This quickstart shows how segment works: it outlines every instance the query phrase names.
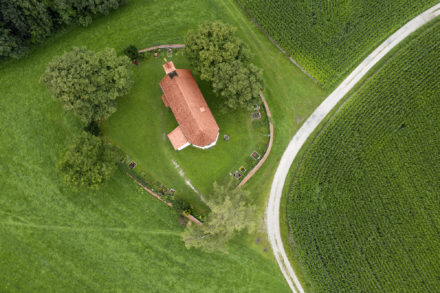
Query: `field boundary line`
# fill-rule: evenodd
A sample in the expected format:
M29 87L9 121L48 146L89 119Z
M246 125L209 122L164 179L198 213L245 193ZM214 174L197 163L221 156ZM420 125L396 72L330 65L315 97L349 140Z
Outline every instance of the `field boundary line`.
M271 113L265 98L262 92L260 92L260 96L263 102L269 122L269 126L270 134L269 143L265 153L262 158L258 163L246 176L239 184L237 187L238 188L242 187L246 182L250 180L255 173L260 169L268 157L271 151L273 143L274 137L274 128L273 124L271 120Z
M56 230L62 231L81 232L104 232L108 231L113 232L123 232L145 234L153 234L174 235L181 235L177 232L158 230L142 230L125 228L111 227L84 227L84 228L68 226L56 225L44 225L32 223L24 223L12 221L8 221L6 222L0 222L0 226L9 226L31 228L37 229Z
M383 42L355 68L353 72L320 104L292 138L283 154L273 179L269 199L266 208L266 221L269 240L274 254L280 268L288 284L293 292L305 292L301 284L290 263L285 251L281 237L280 226L280 206L283 188L290 168L296 156L308 138L331 111L346 94L388 53L412 33L435 18L440 15L440 3L439 3L415 17L390 36Z
M285 50L273 39L270 35L251 15L244 6L241 5L238 0L235 0L236 3L241 9L245 14L254 24L275 46L296 66L305 74L317 84L322 87L322 84L316 80L316 78L312 75L304 68Z

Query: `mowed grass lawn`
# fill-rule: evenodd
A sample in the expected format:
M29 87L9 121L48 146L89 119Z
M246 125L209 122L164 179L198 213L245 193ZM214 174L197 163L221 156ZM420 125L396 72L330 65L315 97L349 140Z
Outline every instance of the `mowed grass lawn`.
M119 100L118 111L103 125L104 135L121 148L138 164L135 169L139 174L145 173L149 175L144 177L152 182L156 180L171 188L176 189L176 194L186 198L204 211L203 206L200 202L200 196L197 192L209 199L214 181L223 184L233 178L228 173L233 173L243 166L249 171L255 161L250 156L256 149L261 155L267 148L269 129L263 106L261 105L263 118L254 121L251 116L251 112L240 110L224 113L220 111L221 99L212 93L208 84L200 80L195 72L193 74L220 128L220 134L216 145L210 149L202 150L190 146L181 151L174 150L167 136L178 124L171 110L165 107L161 98L162 93L159 83L165 74L162 66L165 55L163 50L158 58L153 58L150 53L145 61L135 68L135 81L133 89L127 96ZM183 54L183 50L174 51L173 57L166 58L172 60L177 68L192 68ZM229 142L223 139L224 134L230 135ZM237 185L239 180L233 179ZM196 192L189 186L195 187Z
M3 60L0 64L0 230L0 291L7 292L79 292L180 292L184 291L207 292L231 291L242 292L287 292L288 288L270 251L264 252L267 245L263 227L254 235L240 234L229 247L229 254L206 254L194 249L186 250L178 235L184 229L177 223L177 214L139 189L124 173L118 171L99 192L74 192L63 185L55 170L55 165L64 149L82 129L76 118L61 108L38 81L47 64L54 56L59 55L75 46L86 46L94 51L113 46L120 52L129 44L146 47L158 44L183 42L186 31L208 20L221 20L237 27L239 36L250 46L255 55L253 61L263 68L266 87L264 93L271 109L275 130L275 140L271 155L263 167L245 187L251 194L249 200L258 205L255 221L262 221L265 202L273 173L289 139L326 94L295 67L247 20L232 0L176 1L164 0L160 1L130 1L118 10L96 20L87 28L73 27L59 33L21 60ZM121 110L125 101L131 100L129 96L121 98ZM188 173L195 185L200 183ZM256 245L256 237L261 237L262 241ZM186 168L186 162L181 160L182 167ZM137 70L144 70L143 64Z
M126 176L118 172L104 189L94 194L75 193L50 183L45 186L18 186L19 192L14 192L9 188L11 198L2 193L0 217L0 271L0 292L170 292L269 291L274 288L280 291L288 291L282 277L278 274L276 265L269 257L265 257L246 245L246 241L238 239L230 246L231 253L226 255L221 253L207 254L195 249L187 251L180 239L182 228L176 221L178 214L149 196ZM26 187L30 190L26 195L22 193Z

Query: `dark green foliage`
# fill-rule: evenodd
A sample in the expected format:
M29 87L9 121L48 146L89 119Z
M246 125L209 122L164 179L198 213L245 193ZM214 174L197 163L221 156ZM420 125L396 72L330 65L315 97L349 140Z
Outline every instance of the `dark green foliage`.
M116 100L119 97L127 94L132 84L132 72L129 59L125 56L117 56L115 50L108 48L102 51L96 53L83 48L74 48L73 50L55 58L51 61L41 79L56 100L60 101L65 109L73 111L84 123L88 123L108 118L111 114L115 112L117 107Z
M132 45L130 45L124 50L124 54L132 60L138 60L140 57L140 55L136 46Z
M222 63L217 65L214 69L214 76L212 83L213 90L224 99L224 106L230 109L235 109L239 106L248 110L252 110L254 104L258 101L257 99L264 83L262 76L262 70L253 64L246 66L241 61L235 61L230 63Z
M65 183L75 187L81 187L96 188L107 179L116 170L115 157L113 153L101 139L87 132L83 132L66 151L59 161L57 168L62 175Z
M384 0L380 1L362 0L327 1L305 0L301 1L283 0L237 0L246 10L264 29L277 42L304 68L326 88L333 88L381 42L388 36L418 14L439 2L437 0L412 1L408 0Z
M219 94L224 100L224 104L225 108L235 109L239 106L250 109L258 96L263 87L262 71L252 64L249 64L250 52L248 48L239 38L235 36L235 29L228 25L218 22L202 24L197 30L191 30L187 33L185 41L185 54L190 60L195 70L199 71L201 79L210 82L215 92Z
M40 1L34 0L13 1L5 0L0 0L0 23L2 28L1 39L6 43L2 43L0 51L1 56L11 56L15 57L23 53L26 49L26 44L29 43L33 44L40 43L48 36L50 35L53 27L52 19L46 5Z
M218 250L226 252L226 246L228 241L238 232L246 228L250 231L255 230L253 218L255 213L255 206L245 204L248 193L241 189L232 189L231 185L225 186L221 186L214 183L213 199L207 203L211 211L203 225L191 225L187 227L183 235L184 242L187 248L196 247L208 252L213 252Z
M6 56L17 57L21 54L21 50L20 43L18 38L13 36L10 30L2 27L0 27L0 56Z
M71 22L78 22L80 25L85 26L89 25L91 23L94 16L99 14L106 15L112 10L119 8L119 6L125 2L125 0L106 0L94 1L72 0L52 0L52 4L57 7L56 11L65 19L69 19L68 23Z
M92 121L83 129L86 131L94 135L95 136L100 136L101 134L101 130L97 122L96 121Z
M440 61L440 20L434 25L429 25L396 51L377 73L373 75L335 115L318 135L299 165L296 177L291 186L287 212L294 253L309 278L312 292L436 292L440 286L440 240L439 236L440 224Z
M84 26L89 25L95 15L102 14L106 15L113 9L117 9L124 0L81 1L83 0L50 0L46 1L32 0L19 0L15 1L7 0L0 0L0 56L20 57L27 50L29 45L41 43L59 27L66 24L77 23Z
M203 80L212 81L214 78L214 68L221 63L230 63L234 61L248 61L250 56L250 51L240 39L235 36L235 28L220 22L202 24L197 30L189 30L185 39L185 54L190 60L195 70L199 71L200 75Z
M172 200L173 206L173 208L180 212L184 211L191 210L191 206L189 202L183 198L177 196Z

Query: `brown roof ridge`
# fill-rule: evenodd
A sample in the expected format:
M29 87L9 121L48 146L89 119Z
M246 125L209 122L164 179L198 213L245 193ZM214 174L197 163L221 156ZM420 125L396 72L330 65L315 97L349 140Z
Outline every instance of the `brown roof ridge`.
M182 94L182 95L186 102L186 106L188 107L192 117L196 117L197 114L194 112L197 111L190 106L191 98L190 100L189 96ZM196 119L195 119L197 127L197 128L199 131L199 132L203 133L203 129L202 125L199 124L200 121ZM194 79L194 77L189 69L177 69L177 71L187 71ZM184 92L181 87L180 82L176 82L180 92ZM182 76L178 76L179 80L183 77ZM205 99L202 100L206 103L207 106L207 103ZM207 108L208 108L209 111L209 105ZM184 129L184 127L181 128Z
M181 132L188 140L192 145L202 147L209 145L217 140L219 128L211 111L194 77L189 69L176 69L177 71L172 77L166 74L160 83L162 90L177 121L181 128Z

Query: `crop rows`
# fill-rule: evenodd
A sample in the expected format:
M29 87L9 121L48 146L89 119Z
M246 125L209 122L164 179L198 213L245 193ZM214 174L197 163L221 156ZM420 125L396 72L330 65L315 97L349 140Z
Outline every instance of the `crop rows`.
M440 286L440 64L440 20L419 31L410 41L399 47L397 51L369 81L354 94L317 137L306 153L291 184L287 211L289 227L294 244L292 248L297 261L302 267L313 292L436 292Z
M305 0L298 1L284 0L237 0L245 9L266 31L283 48L303 67L327 88L333 87L339 82L370 52L385 38L400 27L414 16L437 3L439 0L387 0L379 1L357 0L333 0L327 1Z

